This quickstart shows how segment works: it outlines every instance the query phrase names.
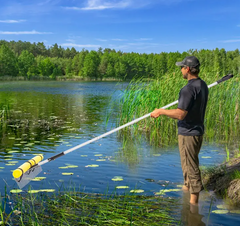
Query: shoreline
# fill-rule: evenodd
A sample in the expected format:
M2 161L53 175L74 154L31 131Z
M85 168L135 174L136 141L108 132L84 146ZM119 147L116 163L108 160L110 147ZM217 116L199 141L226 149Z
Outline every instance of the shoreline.
M94 78L88 77L70 76L56 76L56 78L52 78L47 76L32 76L28 78L29 77L17 76L1 76L0 79L0 81L94 81L113 82L122 82L126 81L126 82L130 81L129 79L111 78Z
M223 199L225 199L231 204L236 206L240 206L240 156L236 157L233 157L228 161L217 166L212 167L208 169L202 171L202 180L205 188L212 191Z

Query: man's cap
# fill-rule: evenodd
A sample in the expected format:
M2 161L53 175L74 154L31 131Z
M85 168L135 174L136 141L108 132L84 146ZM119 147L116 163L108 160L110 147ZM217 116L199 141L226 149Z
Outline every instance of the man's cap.
M176 66L183 66L196 67L200 66L200 63L198 59L194 56L187 56L187 58L186 56L182 62L176 62Z

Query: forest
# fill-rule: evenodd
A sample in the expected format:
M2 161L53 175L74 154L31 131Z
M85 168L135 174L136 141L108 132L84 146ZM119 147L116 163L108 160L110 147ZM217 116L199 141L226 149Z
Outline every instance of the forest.
M54 79L58 76L74 77L96 79L105 79L110 78L123 80L142 77L151 78L160 78L165 75L173 73L179 69L175 65L175 61L181 61L185 56L192 55L198 57L201 63L201 73L208 73L220 76L230 73L236 74L240 74L240 53L239 49L229 51L217 48L213 50L204 49L198 50L191 49L182 53L178 52L166 52L146 54L146 53L123 52L107 48L104 49L100 48L96 51L83 49L78 52L74 47L65 49L57 44L47 48L43 42L34 43L19 41L12 41L0 40L0 76L10 76L14 77L21 76L30 79L34 76L44 76Z

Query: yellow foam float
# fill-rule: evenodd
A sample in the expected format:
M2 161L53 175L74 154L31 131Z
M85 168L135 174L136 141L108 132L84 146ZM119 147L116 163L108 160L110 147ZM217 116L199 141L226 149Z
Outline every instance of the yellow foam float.
M32 167L38 163L43 160L43 156L44 155L40 154L36 156L23 164L15 170L13 172L13 177L15 178L19 178L27 171Z

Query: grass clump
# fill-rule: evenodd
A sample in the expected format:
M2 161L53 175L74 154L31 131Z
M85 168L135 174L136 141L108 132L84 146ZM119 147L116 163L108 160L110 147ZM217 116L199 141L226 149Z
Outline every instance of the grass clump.
M238 179L240 179L240 171L239 170L235 170L231 175L231 179L233 180Z
M150 80L143 79L139 79L131 82L127 89L124 92L124 94L120 102L120 111L118 116L119 120L118 124L121 125L140 117L151 112L156 108L162 107L178 99L179 92L183 86L187 84L187 81L183 79L181 73L177 73ZM240 102L240 87L238 83L238 78L235 77L214 87L209 90L209 100L206 111L205 120L205 138L209 140L228 141L232 142L238 139L240 132L239 110ZM148 135L150 142L156 144L169 144L177 141L177 120L171 119L165 116L162 116L156 119L151 119L150 117L139 122L133 126L125 129L135 135L139 133L146 132ZM220 77L209 75L199 75L208 85L220 79ZM176 104L172 109L177 107Z
M165 199L161 197L150 197L133 195L129 194L122 195L112 194L114 195L93 194L73 191L71 192L60 192L51 196L44 194L37 194L13 195L14 202L18 203L18 210L20 214L11 219L10 223L14 225L84 225L178 225L178 221L174 220L173 215L177 205L177 202L171 199Z

